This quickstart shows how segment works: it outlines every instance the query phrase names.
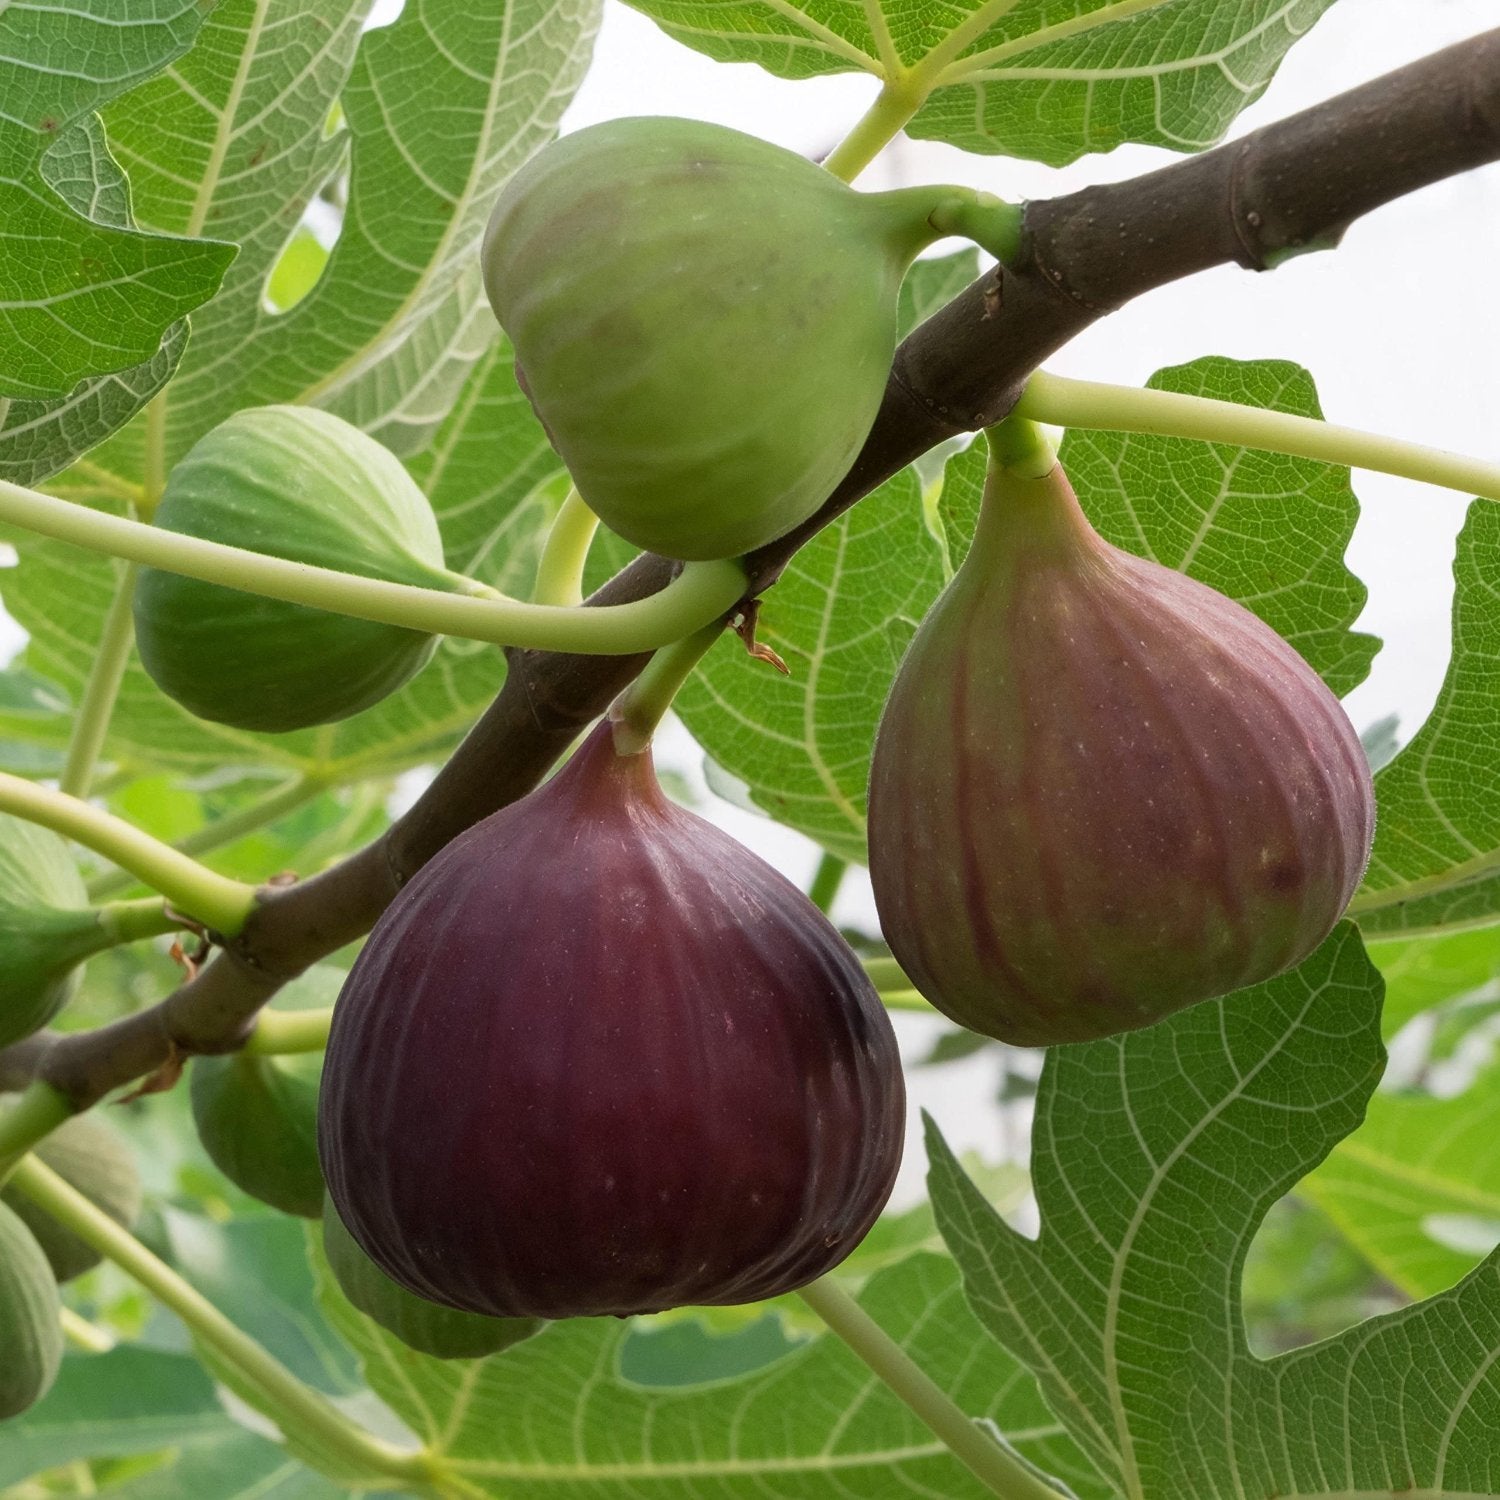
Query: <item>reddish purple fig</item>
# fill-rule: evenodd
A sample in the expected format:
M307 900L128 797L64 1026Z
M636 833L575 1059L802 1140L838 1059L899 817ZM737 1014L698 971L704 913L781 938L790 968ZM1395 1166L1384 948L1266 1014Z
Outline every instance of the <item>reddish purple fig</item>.
M915 986L946 1015L976 1031L1021 1046L1085 1040L1149 1025L1188 1005L1265 979L1297 963L1321 942L1344 911L1369 857L1375 812L1369 770L1358 738L1334 695L1286 641L1246 609L1203 584L1109 545L1092 529L1059 465L1040 479L1021 479L992 463L972 551L911 642L876 737L869 798L870 870L885 937Z
M742 1303L786 1292L820 1276L851 1252L886 1203L898 1165L904 1122L903 1086L893 1033L878 996L837 931L795 887L723 832L665 799L647 753L618 756L606 722L551 782L460 836L419 872L384 915L350 973L335 1011L321 1089L319 1144L330 1193L343 1221L369 1257L407 1290L454 1308L505 1318L643 1313L682 1304Z

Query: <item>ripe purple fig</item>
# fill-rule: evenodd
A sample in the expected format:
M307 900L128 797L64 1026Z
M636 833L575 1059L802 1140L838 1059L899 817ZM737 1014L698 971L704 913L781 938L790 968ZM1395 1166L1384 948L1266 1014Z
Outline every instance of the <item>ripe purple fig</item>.
M335 1010L321 1090L319 1145L331 1197L354 1239L389 1276L420 1297L498 1318L558 1318L761 1300L807 1283L843 1260L869 1228L891 1192L905 1122L903 1086L893 1033L878 996L840 934L794 886L723 832L666 800L647 752L620 756L605 722L552 781L461 835L416 875L383 916L351 971Z
M972 550L912 641L883 714L873 759L868 811L871 876L885 937L915 986L946 1015L980 1033L1027 1047L1085 1040L1149 1025L1185 1006L1266 979L1296 964L1320 943L1344 911L1369 857L1375 812L1369 770L1358 738L1334 695L1286 641L1246 609L1203 584L1105 543L1088 522L1060 465L1040 478L1021 478L992 461Z

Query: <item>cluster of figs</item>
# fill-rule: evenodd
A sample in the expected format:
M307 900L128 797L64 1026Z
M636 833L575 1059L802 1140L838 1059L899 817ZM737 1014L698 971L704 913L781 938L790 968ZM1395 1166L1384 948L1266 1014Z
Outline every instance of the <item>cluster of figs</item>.
M347 974L322 1067L245 1056L197 1061L191 1099L206 1146L233 1181L288 1211L322 1218L332 1269L353 1302L424 1353L464 1357L504 1348L552 1319L758 1300L800 1287L839 1264L875 1221L894 1183L904 1132L904 1093L895 1037L880 998L848 943L798 888L711 824L665 797L644 750L606 717L550 781L452 841L399 892ZM1023 1047L1086 1041L1137 1028L1295 965L1324 939L1347 905L1370 853L1374 797L1361 745L1333 694L1285 641L1237 602L1100 538L1049 450L994 441L974 542L902 661L877 734L869 793L870 869L885 938L904 971L939 1011L981 1034ZM955 229L985 242L993 201L960 187L861 194L802 158L740 133L684 120L640 117L582 130L545 149L516 175L498 201L482 248L485 284L530 401L586 503L623 539L681 561L741 556L807 521L852 465L879 411L896 344L898 287L919 251ZM245 410L204 436L169 476L158 524L298 560L439 588L483 591L447 566L432 509L397 460L336 417L301 407ZM145 570L135 600L142 661L164 692L197 715L251 730L300 729L367 709L419 670L433 648L428 637Z

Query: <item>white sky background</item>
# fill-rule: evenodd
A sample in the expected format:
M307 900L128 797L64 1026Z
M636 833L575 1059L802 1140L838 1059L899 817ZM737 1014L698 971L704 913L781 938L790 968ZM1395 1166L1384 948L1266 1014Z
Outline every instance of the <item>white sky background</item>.
M1099 323L1050 361L1051 370L1084 378L1140 384L1156 369L1207 354L1295 360L1313 372L1327 418L1500 461L1500 167L1490 167L1413 195L1359 221L1336 252L1299 257L1270 275L1225 268L1158 290ZM1385 639L1370 678L1345 701L1358 728L1395 711L1408 739L1431 708L1448 658L1453 545L1467 497L1387 476L1354 474L1363 512L1348 559L1371 593L1359 626ZM624 114L677 114L732 125L811 156L826 152L869 105L877 84L861 74L787 83L751 65L717 64L669 39L646 18L610 0L592 71L564 121L565 131ZM1242 114L1231 133L1235 137L1498 23L1496 0L1343 0L1293 49L1262 99ZM1181 158L1159 149L1131 146L1057 170L902 138L859 181L880 188L926 181L966 182L1011 199L1053 196L1096 182L1122 179ZM991 1055L910 1075L912 1131L898 1195L903 1201L919 1195L924 1161L914 1124L919 1107L932 1111L955 1146L1000 1155L1002 1125L992 1104L999 1067ZM810 878L818 852L797 834L710 798L701 809L801 883ZM873 930L874 910L864 872L850 872L834 917ZM703 786L696 747L682 734L666 738L658 758ZM942 1026L921 1017L897 1016L905 1051L919 1056ZM1008 1121L1008 1149L1024 1152L1024 1105Z

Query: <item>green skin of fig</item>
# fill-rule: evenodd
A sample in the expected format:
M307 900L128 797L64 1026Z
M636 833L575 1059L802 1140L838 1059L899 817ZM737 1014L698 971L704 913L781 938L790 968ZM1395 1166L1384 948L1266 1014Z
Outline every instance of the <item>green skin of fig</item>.
M496 1318L444 1307L412 1293L391 1279L363 1252L343 1224L330 1200L322 1213L324 1251L336 1281L352 1305L411 1348L429 1356L446 1359L479 1358L500 1352L539 1332L546 1322L530 1318Z
M39 1160L126 1229L134 1227L142 1205L142 1184L128 1146L118 1134L99 1121L82 1116L66 1122L33 1149ZM57 1282L66 1282L97 1266L102 1258L98 1252L14 1188L0 1189L0 1201L20 1218L37 1241Z
M322 1215L324 1184L316 1146L319 1077L322 1065L321 1053L266 1058L241 1053L222 1057L199 1057L193 1062L190 1089L192 1111L202 1144L215 1165L244 1192L285 1212L314 1220Z
M732 130L682 119L632 118L589 127L550 145L515 175L496 204L482 249L485 283L497 317L513 342L527 392L584 500L610 529L639 546L675 558L697 560L740 555L786 532L813 513L850 467L877 414L895 349L899 282L917 251L941 236L928 217L966 189L930 188L860 194L797 154Z
M73 995L79 982L78 966L90 955L110 945L111 937L99 924L65 841L52 831L15 817L0 813L0 1046L8 1045L42 1028Z
M63 1350L57 1285L42 1250L26 1225L8 1208L0 1204L0 1420L15 1416L31 1407L50 1388L58 1372Z
M166 529L286 559L400 583L452 590L457 578L445 569L440 533L428 501L394 455L364 433L329 413L304 407L272 406L240 411L205 435L172 470L154 521ZM200 718L248 730L281 732L342 719L374 705L408 681L430 658L435 642L419 632L322 611L148 568L140 574L133 601L137 641L144 668L164 693Z
M1185 1006L1263 980L1300 962L1332 929L1360 880L1373 838L1374 794L1360 742L1336 698L1289 644L1247 610L1202 584L1108 545L1090 526L1059 466L1042 479L1022 480L992 468L973 549L913 640L883 714L872 766L869 802L870 869L883 930L899 963L936 1008L971 1029L1019 1046L1081 1041L1149 1025Z

